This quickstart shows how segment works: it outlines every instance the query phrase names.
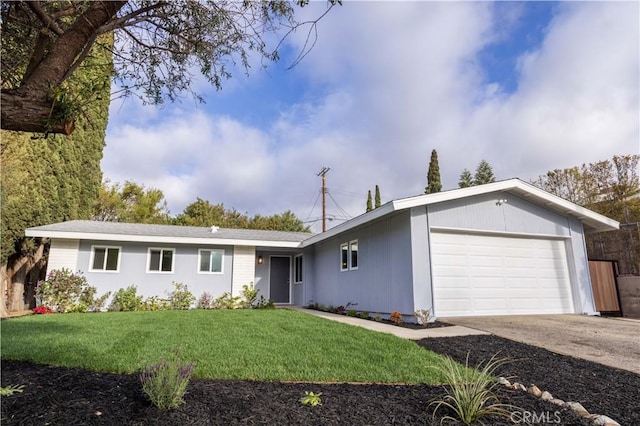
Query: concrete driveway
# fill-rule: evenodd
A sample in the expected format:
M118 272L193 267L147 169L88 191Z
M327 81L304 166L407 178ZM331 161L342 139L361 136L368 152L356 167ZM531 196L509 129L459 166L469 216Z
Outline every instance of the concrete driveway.
M611 318L577 315L528 315L526 316L466 317L456 318L438 318L445 322L489 332L500 337L544 348L554 352L596 362L640 374L640 320L621 318Z

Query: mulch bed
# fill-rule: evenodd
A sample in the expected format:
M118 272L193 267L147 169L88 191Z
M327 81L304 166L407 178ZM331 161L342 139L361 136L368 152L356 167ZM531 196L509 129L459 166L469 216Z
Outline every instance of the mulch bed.
M230 380L191 380L185 403L176 410L163 412L151 405L142 392L138 376L91 372L79 369L46 366L20 361L2 361L2 386L25 384L24 392L2 398L0 422L4 425L143 425L150 424L173 425L246 425L259 424L342 425L439 424L444 411L433 419L429 402L444 395L444 387L421 385L333 384L261 382ZM422 339L416 344L464 362L469 352L469 363L473 366L497 353L514 361L502 367L501 375L518 376L516 380L526 385L533 383L563 400L580 402L589 412L608 415L623 425L640 425L640 375L557 354L538 348L493 336L468 336L462 337ZM517 424L591 425L590 421L577 416L572 412L534 397L526 393L499 387L498 394L502 402L513 404L530 413L530 422L523 421L523 415L513 417ZM301 405L300 400L306 391L321 392L323 405L314 407ZM515 424L507 418L483 418L484 424L493 425Z
M517 381L527 386L534 384L542 390L550 392L554 397L567 401L580 402L590 413L605 414L622 425L640 425L640 376L631 372L602 365L597 363L562 355L540 348L490 335L453 337L423 339L417 342L421 346L432 351L448 355L457 361L464 363L468 353L470 365L476 365L489 359L498 352L498 358L507 358L513 361L500 368L497 373L505 377L513 376L512 382Z

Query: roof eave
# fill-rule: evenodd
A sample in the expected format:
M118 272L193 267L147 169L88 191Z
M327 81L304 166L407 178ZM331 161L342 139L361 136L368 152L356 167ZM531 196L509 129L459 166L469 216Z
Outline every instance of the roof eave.
M146 243L212 245L251 246L262 246L282 248L297 248L301 245L299 241L284 241L262 240L211 238L181 237L155 236L121 234L96 233L40 230L36 228L30 228L25 231L25 235L29 237L39 237L57 239L70 239L85 240L108 241L142 242Z

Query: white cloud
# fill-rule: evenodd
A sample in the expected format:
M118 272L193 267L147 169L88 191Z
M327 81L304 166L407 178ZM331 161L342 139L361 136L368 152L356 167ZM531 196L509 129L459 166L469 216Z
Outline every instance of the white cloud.
M494 3L401 2L360 3L346 2L321 20L317 45L292 74L308 81L304 103L290 105L268 128L255 128L232 116L215 116L185 104L147 111L134 103L119 110L113 107L102 170L114 181L129 179L163 190L174 215L198 196L250 214L271 214L290 209L305 219L319 192L320 179L315 174L324 166L332 167L327 183L335 198L352 216L363 212L366 192L379 183L384 201L423 192L430 151L437 148L445 188L455 188L462 168L473 169L483 157L492 164L498 178L520 177L528 180L555 167L567 167L639 150L638 63L638 3L564 3L558 8L541 45L519 57L516 92L505 94L498 82L486 81L477 53L508 36L508 28L521 18L521 8L502 9L498 15ZM299 32L290 41L300 48L306 34ZM317 16L320 5L312 3L303 13ZM340 214L330 201L331 213ZM508 16L508 26L500 20Z

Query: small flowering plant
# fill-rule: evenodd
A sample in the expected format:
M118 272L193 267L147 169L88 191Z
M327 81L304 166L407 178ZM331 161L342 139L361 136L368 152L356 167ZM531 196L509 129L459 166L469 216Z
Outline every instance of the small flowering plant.
M45 306L38 306L31 311L35 314L52 314L53 312L51 309Z
M185 395L187 386L193 372L195 365L191 363L184 364L180 359L177 349L170 359L162 359L159 363L146 367L140 376L143 391L154 405L162 410L166 410L175 409L184 402L183 397Z

